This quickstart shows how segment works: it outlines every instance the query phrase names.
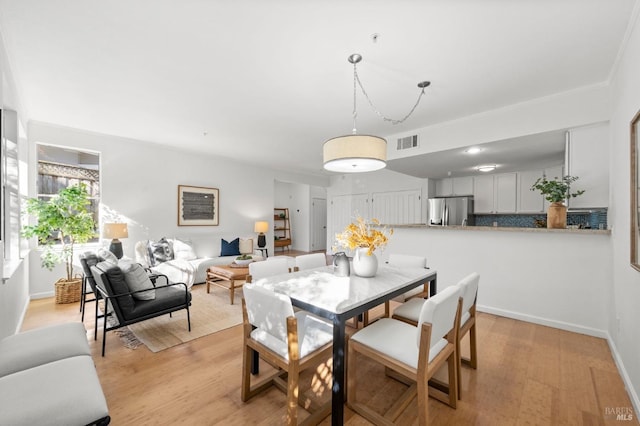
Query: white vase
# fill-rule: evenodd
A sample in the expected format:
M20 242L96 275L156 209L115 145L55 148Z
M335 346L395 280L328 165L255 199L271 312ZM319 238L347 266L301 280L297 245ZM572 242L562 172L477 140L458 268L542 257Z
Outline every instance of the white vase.
M376 275L378 267L378 261L376 255L373 253L369 255L367 248L358 248L355 252L353 259L353 270L356 275L362 277L372 277Z

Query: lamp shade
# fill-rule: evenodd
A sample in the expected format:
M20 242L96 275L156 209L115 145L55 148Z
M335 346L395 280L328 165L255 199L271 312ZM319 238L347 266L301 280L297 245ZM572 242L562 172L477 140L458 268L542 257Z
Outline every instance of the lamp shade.
M254 227L254 232L261 233L267 232L269 228L269 223L265 221L256 221Z
M385 139L376 136L364 135L348 135L334 138L324 142L323 151L324 168L330 171L346 173L352 173L372 171L378 170L386 167L387 143Z
M110 239L128 238L128 230L127 223L106 223L103 227L103 238Z

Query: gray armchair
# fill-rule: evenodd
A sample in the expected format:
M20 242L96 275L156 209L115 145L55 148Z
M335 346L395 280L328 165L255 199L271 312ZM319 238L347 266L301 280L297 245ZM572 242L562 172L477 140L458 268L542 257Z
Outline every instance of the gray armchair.
M96 289L106 304L112 306L111 311L108 307L103 326L102 357L105 353L106 332L139 322L183 309L187 310L188 331L191 331L189 308L191 301L191 294L188 290L187 285L183 283L169 283L155 286L155 298L151 300L138 300L132 296L145 290L131 292L125 280L124 272L117 266L108 267L101 263L90 267L91 274L96 284ZM108 324L107 317L114 315L117 320L117 324Z

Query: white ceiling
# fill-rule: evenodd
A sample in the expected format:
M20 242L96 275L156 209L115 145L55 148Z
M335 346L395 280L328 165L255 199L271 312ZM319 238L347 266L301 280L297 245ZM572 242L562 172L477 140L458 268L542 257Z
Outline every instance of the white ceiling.
M321 148L325 139L352 132L353 67L346 60L351 53L361 53L364 58L358 68L361 80L376 106L387 116L402 117L416 101L418 81L429 80L433 83L413 116L402 125L392 126L375 115L359 93L358 131L383 136L414 130L436 123L609 80L636 0L435 0L429 1L321 0L222 1L192 0L0 0L0 26L20 95L30 119L168 145L258 163L267 163L286 170L323 175ZM370 36L380 34L375 44Z

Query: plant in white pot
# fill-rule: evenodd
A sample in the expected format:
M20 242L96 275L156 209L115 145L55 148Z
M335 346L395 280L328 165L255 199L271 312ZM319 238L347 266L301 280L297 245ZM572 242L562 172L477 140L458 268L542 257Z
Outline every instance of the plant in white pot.
M95 236L95 225L92 214L88 210L87 206L90 204L89 195L84 184L79 184L59 190L58 194L45 201L37 198L28 199L26 205L26 213L33 216L37 219L37 225L25 225L22 230L23 237L30 238L36 236L40 244L45 247L41 256L42 266L50 270L58 263L65 263L66 277L57 281L55 285L57 303L70 303L80 300L81 284L81 278L73 278L73 266L74 244L79 243L85 243Z
M548 180L545 176L536 180L530 189L533 191L538 190L550 204L547 213L547 228L566 228L567 214L567 208L563 201L582 195L585 191L583 190L571 191L571 184L576 181L579 177L566 175L561 178L556 177L552 180Z

